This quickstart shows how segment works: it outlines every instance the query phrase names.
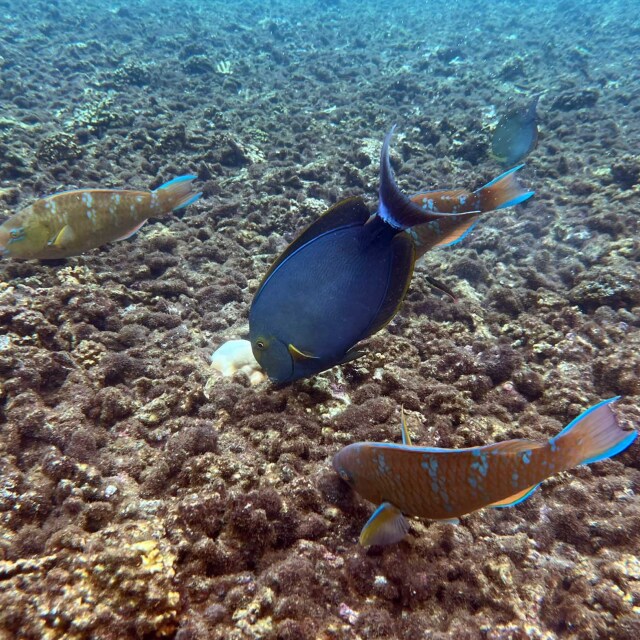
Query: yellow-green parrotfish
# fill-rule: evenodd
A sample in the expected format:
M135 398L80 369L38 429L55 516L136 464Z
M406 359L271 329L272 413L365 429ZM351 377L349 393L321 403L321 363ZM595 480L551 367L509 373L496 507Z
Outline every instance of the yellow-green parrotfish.
M333 465L339 476L368 501L380 505L363 528L359 540L362 546L398 543L408 532L409 526L404 514L436 520L456 522L458 517L485 507L511 507L528 498L543 481L552 475L581 464L587 464L613 456L630 447L638 432L621 429L610 405L620 398L616 397L601 402L587 410L546 443L518 439L465 449L449 449L412 446L403 416L402 421L403 445L365 442L348 445L334 456Z
M537 106L540 95L533 98L528 106L513 109L506 113L499 121L493 134L491 146L491 152L494 158L500 163L508 166L517 163L526 157L536 146L538 137Z
M298 236L271 266L255 294L249 315L250 339L255 358L273 381L282 384L310 376L360 356L357 344L382 328L393 318L404 298L412 276L416 258L433 246L456 243L468 232L483 211L514 205L530 197L533 193L522 189L515 178L516 167L477 191L438 191L422 193L410 198L403 194L395 183L389 157L392 129L387 135L382 147L380 169L379 207L373 216L360 197L349 198L336 204Z
M4 256L21 259L54 259L76 256L107 243L128 238L138 231L150 217L160 217L195 202L202 194L194 191L192 183L196 176L186 175L171 180L154 191L117 190L105 189L87 189L63 192L40 199L11 217L0 226L0 250Z

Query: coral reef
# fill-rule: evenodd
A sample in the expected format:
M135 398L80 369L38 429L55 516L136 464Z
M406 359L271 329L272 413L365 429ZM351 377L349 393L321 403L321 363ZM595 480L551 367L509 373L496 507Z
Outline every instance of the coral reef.
M65 261L1 261L0 270L0 636L10 638L137 638L214 639L395 638L635 640L640 636L639 461L637 444L618 457L552 477L543 489L517 508L471 514L458 525L412 521L409 538L394 548L362 550L356 538L371 510L330 469L331 456L344 445L359 440L399 441L399 407L404 406L415 443L460 448L505 438L548 438L595 401L621 393L617 408L622 423L637 427L640 416L640 281L637 276L638 141L638 31L623 3L524 5L505 13L503 5L420 3L269 2L142 1L124 4L0 0L2 20L0 43L0 213L3 217L48 193L78 187L156 188L174 175L196 173L205 195L188 209L148 223L135 237ZM269 265L302 228L340 198L361 194L374 208L380 143L390 124L399 123L392 161L406 193L437 187L479 188L502 171L487 154L491 128L505 106L538 91L541 137L522 174L537 196L523 206L486 215L462 244L429 252L417 266L405 303L392 323L368 341L365 357L290 387L276 388L244 371L214 378L210 355L230 338L247 336L250 301ZM457 292L456 304L434 292L425 276L437 278Z

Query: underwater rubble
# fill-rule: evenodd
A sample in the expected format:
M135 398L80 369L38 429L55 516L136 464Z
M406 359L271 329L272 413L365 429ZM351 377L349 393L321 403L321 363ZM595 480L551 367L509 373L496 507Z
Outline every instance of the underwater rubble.
M194 206L148 224L134 237L64 261L1 261L0 288L0 638L96 638L255 639L355 638L636 640L640 635L640 462L638 443L615 458L552 476L532 498L513 509L475 512L456 525L411 519L411 536L396 546L366 550L357 545L359 530L372 511L331 469L331 457L344 445L358 441L400 442L400 407L404 407L414 444L463 448L509 438L548 439L595 401L621 394L616 410L622 424L636 429L640 418L640 300L638 214L640 174L637 67L631 58L640 37L619 6L588 5L594 36L580 35L572 3L520 7L515 17L492 6L469 23L470 2L452 7L388 2L383 17L375 2L358 10L344 2L130 3L108 8L103 3L35 0L25 7L0 1L0 213L3 219L46 193L82 187L153 189L179 174L195 173L204 195ZM503 107L540 91L540 139L523 172L536 197L516 209L487 214L462 244L432 251L418 264L404 304L392 323L369 340L365 357L281 389L240 369L228 378L217 374L209 357L223 342L248 336L247 311L264 272L297 232L343 196L362 195L375 207L379 145L390 124L400 122L392 158L402 190L482 185L502 171L490 156L490 134ZM456 291L457 303L434 292L426 277L434 276Z

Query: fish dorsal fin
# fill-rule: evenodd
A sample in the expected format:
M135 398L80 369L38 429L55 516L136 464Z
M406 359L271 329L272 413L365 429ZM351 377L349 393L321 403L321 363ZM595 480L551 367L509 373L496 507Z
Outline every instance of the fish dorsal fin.
M528 498L539 486L539 484L536 484L512 495L504 499L490 504L489 506L493 508L506 508L514 506L522 502Z
M405 417L404 411L404 407L402 404L401 409L401 419L402 441L403 445L408 446L412 446L411 437L407 427Z
M50 244L58 249L63 249L67 247L75 238L75 234L73 230L70 225L65 225L56 236L50 243Z
M381 545L387 545L397 543L405 537L409 529L409 524L399 509L389 502L384 502L377 508L363 528L359 537L359 541L362 546Z
M286 249L271 266L265 275L260 285L259 290L276 269L283 263L296 251L312 239L330 231L340 228L365 225L371 214L361 197L351 197L339 202L326 211L322 216L310 224Z
M534 450L537 449L544 448L547 444L541 444L532 440L524 439L514 439L487 445L482 447L478 447L482 452L496 455L499 454L516 454Z
M405 296L412 277L415 261L415 246L409 235L404 234L397 234L391 242L392 252L392 261L390 270L386 295L369 327L361 339L372 335L387 325L396 314Z

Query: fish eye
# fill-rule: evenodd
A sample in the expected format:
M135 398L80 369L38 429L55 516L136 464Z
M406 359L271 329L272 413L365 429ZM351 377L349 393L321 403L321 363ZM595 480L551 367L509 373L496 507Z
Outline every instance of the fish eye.
M266 342L262 339L258 339L255 344L256 344L257 349L261 350L261 351L265 349L266 347Z
M342 480L349 483L351 480L350 474L344 469L340 469L339 474Z

